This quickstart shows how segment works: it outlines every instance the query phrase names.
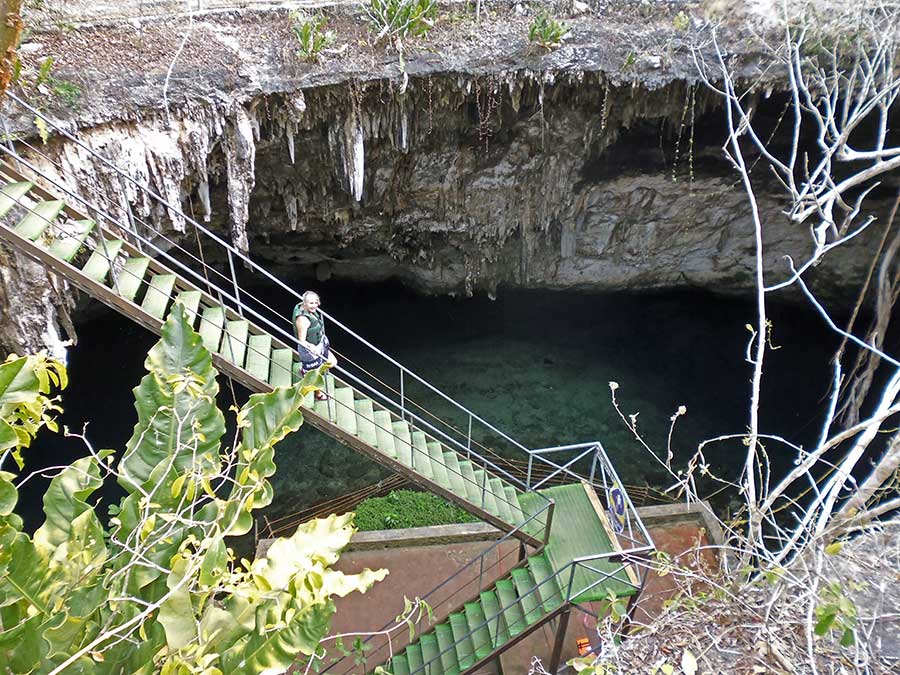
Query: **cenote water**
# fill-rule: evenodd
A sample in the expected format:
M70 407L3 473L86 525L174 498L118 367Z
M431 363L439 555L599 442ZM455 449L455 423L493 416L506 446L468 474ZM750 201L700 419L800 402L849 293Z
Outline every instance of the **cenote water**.
M747 430L751 367L744 357L756 309L751 301L692 292L599 295L501 290L498 299L423 297L397 285L309 284L297 280L297 288L310 286L321 292L324 309L525 446L533 448L600 440L626 484L664 488L670 485L663 470L636 441L611 404L609 381L618 382L617 398L624 415L636 415L638 429L649 445L665 455L671 417L681 404L688 408L673 430L674 464L684 463L702 439ZM80 326L80 341L69 354L70 387L63 396L64 424L76 431L89 422L86 435L95 448L123 449L136 420L131 390L144 374L143 358L157 338L118 314L104 311L103 315ZM771 305L774 350L767 355L763 416L765 430L808 444L815 438L834 340L817 316L798 305ZM375 482L386 475L383 469L308 426L281 443L276 453L275 502L264 511L269 518L280 518L314 503ZM43 433L32 450L30 468L65 463L83 454L79 440ZM710 446L706 456L713 470L730 479L739 474L744 448L738 441ZM247 392L220 378L222 408L245 401ZM365 362L365 352L341 343L340 332L330 331L335 348ZM286 295L267 298L288 315L293 302ZM36 507L26 514L29 527L40 523ZM46 483L34 479L28 487L39 495ZM364 364L388 378L390 373L374 362ZM433 400L416 390L426 404Z

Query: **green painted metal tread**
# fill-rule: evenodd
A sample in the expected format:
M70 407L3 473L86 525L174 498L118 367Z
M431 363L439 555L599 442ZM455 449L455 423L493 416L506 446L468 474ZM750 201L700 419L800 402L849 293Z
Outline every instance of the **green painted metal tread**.
M206 349L211 352L218 353L221 336L225 320L225 310L221 306L205 307L202 313L198 332Z
M177 278L175 274L157 274L151 278L141 306L148 313L161 320L164 316Z
M417 643L408 645L405 651L411 675L417 673L423 670L424 664L422 649L421 644Z
M377 440L377 446L380 452L389 457L396 459L397 455L393 433L391 413L386 410L375 410L374 414L375 428Z
M552 611L562 604L562 594L560 585L559 575L554 575L552 566L545 554L528 557L528 568L538 587L538 592L542 601L544 610L548 612Z
M81 248L88 235L93 229L95 225L95 221L88 219L71 222L74 228L70 231L60 232L59 235L51 245L48 251L54 256L69 263L76 255Z
M125 263L121 271L118 276L118 291L120 296L130 301L134 300L150 262L150 259L146 257L139 257L135 258L129 258Z
M434 474L430 459L427 443L427 437L422 431L413 431L411 435L413 448L412 455L412 468L418 473L430 480L434 480Z
M408 467L412 467L412 457L411 438L409 426L404 420L399 420L392 423L394 438L395 448L397 452L397 459L403 464Z
M335 388L334 395L334 403L337 426L350 434L355 436L357 432L357 425L354 398L354 392L352 388L345 386L340 386Z
M254 377L264 382L268 381L271 358L272 346L272 337L267 334L250 335L248 342L248 350L246 360L246 370Z
M464 484L465 493L469 501L475 504L480 504L480 491L477 484L472 463L467 460L460 460L459 464Z
M394 675L410 675L410 670L406 656L401 654L397 654L391 659L389 668L387 669Z
M509 635L512 637L517 635L525 629L526 625L524 613L521 606L518 601L513 581L509 579L501 579L496 582L495 587L501 606L501 610Z
M462 496L467 495L464 479L461 472L458 455L454 452L449 450L444 452L444 465L445 465L451 490L455 493Z
M517 522L515 519L508 503L501 479L491 476L488 481L488 485L498 509L497 514L500 518L506 522L515 524Z
M440 443L429 439L425 442L433 475L433 479L437 484L446 489L451 487L447 468L445 464L443 449Z
M437 638L438 647L440 654L439 662L443 675L454 675L460 672L460 666L454 645L454 639L452 629L450 625L446 623L438 624L434 629L434 633Z
M532 624L536 622L542 615L543 611L535 582L527 568L516 568L511 571L512 578L519 595L519 601L522 605L527 623Z
M198 313L199 306L202 295L201 291L197 290L187 290L178 292L175 302L180 304L184 307L186 318L193 328L194 327Z
M501 606L497 594L493 591L485 591L480 593L479 597L483 611L488 622L488 628L494 648L504 644L510 639L510 634L501 613Z
M471 638L474 649L475 658L480 659L486 657L492 650L492 638L488 628L482 604L479 600L478 602L473 602L465 603L464 608L467 623L471 632Z
M439 654L440 650L438 644L436 635L431 631L421 637L419 641L422 651L425 675L438 675L441 671L441 667Z
M512 523L517 524L522 523L526 517L519 504L517 491L514 487L508 484L504 483L503 490L513 517Z
M474 647L470 634L470 629L465 614L461 612L452 614L448 617L454 640L456 652L460 668L463 670L474 665L475 660Z
M488 479L488 475L483 469L475 469L474 475L478 491L477 501L475 503L486 511L492 514L498 514L499 508L490 490Z
M226 323L221 346L222 356L230 362L239 367L243 367L246 351L247 342L249 331L249 322L245 320L229 320Z
M118 255L124 243L122 240L114 239L112 240L105 240L105 244L98 244L85 265L82 269L82 273L89 278L99 283L103 283L110 269L110 264Z
M55 220L64 207L63 201L53 200L40 202L31 207L14 229L20 235L32 241L37 240L41 235Z
M374 408L372 400L367 398L355 400L355 408L357 415L357 436L366 443L373 447L378 447L378 442L377 433L374 420Z
M291 386L291 366L293 359L293 353L291 349L283 348L279 348L272 351L272 360L270 369L268 382L274 387L278 387Z
M17 205L20 201L34 185L32 182L28 181L9 183L0 188L0 217L5 216L13 207Z

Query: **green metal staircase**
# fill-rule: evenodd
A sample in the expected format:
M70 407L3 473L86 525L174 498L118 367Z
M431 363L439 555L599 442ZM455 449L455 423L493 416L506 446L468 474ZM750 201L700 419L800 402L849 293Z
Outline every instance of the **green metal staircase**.
M84 291L158 334L171 304L181 302L220 369L253 392L290 385L298 378L299 362L289 334L273 334L210 293L170 263L169 267L129 241L129 234L100 224L65 200L23 176L8 161L0 160L0 238L20 251L41 262ZM307 421L345 444L429 490L455 502L478 517L506 531L515 529L520 539L537 546L547 518L547 508L524 512L518 499L527 491L500 468L475 454L456 448L421 426L402 410L391 410L337 375L327 374L325 388L328 400L307 399Z
M634 598L640 586L634 570L622 560L616 537L593 488L586 481L542 490L541 494L556 503L556 515L547 544L508 570L501 569L497 579L465 600L434 626L424 626L415 640L388 659L384 646L371 650L367 657L368 672L373 672L372 665L385 661L384 668L394 675L458 675L476 670L520 640L557 618L567 616L568 608L574 604L607 602L611 595L620 598ZM336 675L349 675L354 667L327 669ZM496 555L493 546L489 555Z
M324 375L325 400L306 399L306 422L376 462L460 506L505 533L489 550L516 543L517 563L494 568L486 565L488 551L462 568L479 564L478 587L463 599L440 603L452 609L433 626L420 626L418 638L396 653L389 639L367 653L366 671L382 663L395 675L461 675L477 669L542 626L557 619L557 639L550 670L556 667L570 607L610 597L635 597L640 585L624 556L652 550L652 544L599 442L531 451L464 408L332 318L348 338L358 339L399 373L399 389L386 392L344 366ZM43 155L43 151L20 139L27 151L20 155L11 144L0 145L0 240L42 264L77 287L157 334L174 303L182 304L220 371L255 393L293 384L298 380L299 365L291 321L258 301L237 283L236 267L242 266L264 275L288 293L297 293L221 239L142 186L134 186L169 212L176 212L194 227L199 245L201 236L216 246L219 262L228 261L225 273L199 258L171 254L179 245L145 223L121 217L121 204L109 208L83 199L23 155ZM510 444L528 457L528 479L521 481L480 452L479 439ZM414 401L403 388L418 383L463 414L463 425L413 410ZM538 490L552 475L531 483L533 461L554 467L553 475L571 476L573 484ZM627 507L616 530L605 514L620 489ZM80 145L115 173L117 168L56 125L55 132ZM576 463L591 456L590 478L585 480L572 469ZM580 452L562 465L549 460L547 453ZM7 97L53 126L43 114L9 93ZM461 570L424 597L429 600L459 574ZM335 675L344 675L358 669L330 670ZM607 505L603 506L593 487L599 487ZM480 425L481 438L472 430Z

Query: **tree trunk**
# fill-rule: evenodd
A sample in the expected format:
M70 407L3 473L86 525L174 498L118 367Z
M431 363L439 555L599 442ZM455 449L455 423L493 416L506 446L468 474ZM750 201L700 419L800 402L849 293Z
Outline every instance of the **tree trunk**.
M21 15L21 8L22 0L0 0L0 97L4 94L12 78L14 66L17 59L16 51L23 26Z

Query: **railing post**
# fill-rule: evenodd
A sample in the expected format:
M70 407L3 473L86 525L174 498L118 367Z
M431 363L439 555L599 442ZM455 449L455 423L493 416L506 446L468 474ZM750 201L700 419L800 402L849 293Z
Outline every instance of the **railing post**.
M482 555L480 559L479 580L478 589L479 594L482 588L484 565L484 556Z
M528 458L528 465L526 482L526 486L529 490L531 487L531 478L533 462L533 454L529 453Z
M571 606L567 605L560 615L557 630L556 637L550 662L548 672L554 675L558 672L561 655L566 633L567 632L568 622L571 610Z
M471 460L471 451L472 435L473 417L470 412L468 419L467 444L467 459Z
M486 488L488 472L485 466L483 469L483 474L481 490L482 490L481 499L481 506L482 510L485 510L486 498Z
M544 537L543 542L545 546L549 543L549 541L555 506L555 500L550 500L545 526Z
M594 449L594 452L591 465L591 469L589 478L589 482L593 488L594 477L595 478L596 467L599 455L600 446L597 444Z
M234 289L234 295L237 305L237 312L242 318L244 314L240 294L240 292L236 277L236 273L232 253L230 249L226 249L228 253L228 259L232 281Z
M405 395L404 370L400 367L400 414L401 420L406 421L405 400Z

